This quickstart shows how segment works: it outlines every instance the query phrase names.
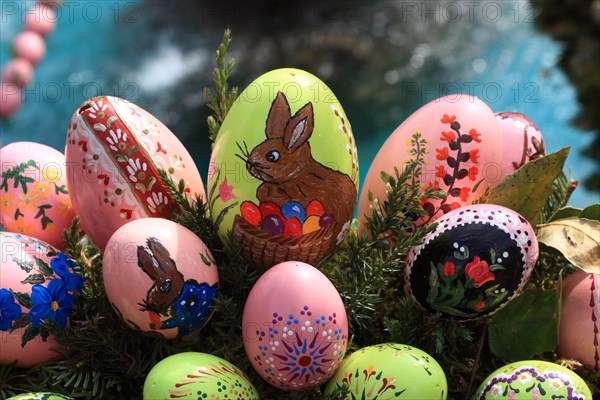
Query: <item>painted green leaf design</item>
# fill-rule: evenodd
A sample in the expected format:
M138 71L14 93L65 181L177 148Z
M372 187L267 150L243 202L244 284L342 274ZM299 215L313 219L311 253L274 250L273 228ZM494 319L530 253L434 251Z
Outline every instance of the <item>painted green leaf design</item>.
M507 207L519 213L534 226L539 222L539 217L545 206L547 199L553 191L553 182L560 175L571 147L566 147L558 151L530 162L524 165L514 173L504 176L498 185L492 189L486 202Z
M497 312L493 317L489 325L489 342L491 351L497 356L513 361L528 359L537 354L549 351L553 351L558 343L558 329L560 308L560 290L545 291L538 289L529 289L510 302L507 306Z
M22 328L26 327L31 324L30 323L29 314L27 313L22 313L14 322L10 330L11 333L16 330Z
M16 263L24 272L29 273L33 268L33 262L29 261L26 261L17 257L13 255L12 257L12 261Z
M33 275L29 275L25 280L21 281L21 283L26 284L41 284L45 282L45 279L43 275L41 274L31 274Z
M34 339L40 334L40 330L32 325L29 325L25 330L25 332L23 333L21 346L24 347L30 341Z
M50 267L45 261L38 257L35 256L33 257L38 267L40 272L45 276L53 276L54 274L53 270Z
M561 252L563 256L575 266L589 273L597 273L600 269L600 221L591 220L582 218L567 218L539 225L536 231L538 241Z
M11 292L15 298L18 303L22 306L29 309L33 307L34 305L28 293L20 292L16 292L12 290L11 291Z

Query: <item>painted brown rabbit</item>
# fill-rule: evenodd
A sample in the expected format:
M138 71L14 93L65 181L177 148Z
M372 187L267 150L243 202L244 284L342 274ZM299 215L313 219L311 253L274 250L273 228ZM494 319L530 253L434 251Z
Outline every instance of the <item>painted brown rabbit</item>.
M312 156L309 140L313 132L314 124L314 116L312 103L307 103L292 116L287 99L282 92L278 92L271 106L266 123L266 140L255 147L247 157L246 167L251 174L264 182L257 188L257 197L260 202L273 202L280 206L289 201L297 201L305 206L312 200L321 201L326 213L334 215L336 231L340 231L345 224L352 219L358 190L349 176L317 162Z

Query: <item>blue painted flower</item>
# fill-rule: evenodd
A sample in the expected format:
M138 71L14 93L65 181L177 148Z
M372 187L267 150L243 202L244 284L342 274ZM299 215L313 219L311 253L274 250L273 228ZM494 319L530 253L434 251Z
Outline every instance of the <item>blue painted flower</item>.
M68 292L61 279L52 279L47 288L39 284L35 284L32 289L31 299L34 305L29 314L32 325L38 328L43 328L42 322L49 319L54 321L58 327L63 328L66 326L67 318L72 312L73 307L75 303L75 298Z
M55 273L61 277L65 286L68 291L76 290L81 291L83 287L83 278L80 274L75 262L67 257L64 253L58 252L57 256L51 260L51 266Z
M196 329L204 325L208 320L212 312L212 307L217 296L218 292L218 283L211 286L206 283L199 284L194 280L189 280L184 283L183 290L170 308L170 318L162 322L161 329L178 328L178 337L186 336Z
M13 294L8 290L3 287L0 291L0 331L7 331L11 329L14 321L22 314L21 307L16 303Z

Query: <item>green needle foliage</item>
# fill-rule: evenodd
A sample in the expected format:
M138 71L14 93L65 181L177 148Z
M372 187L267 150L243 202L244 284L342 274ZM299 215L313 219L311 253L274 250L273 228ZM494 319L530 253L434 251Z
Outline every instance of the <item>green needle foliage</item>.
M102 254L81 231L77 218L64 234L67 255L75 261L85 278L85 288L66 329L47 328L69 351L62 361L48 362L26 370L10 365L0 365L0 399L31 391L50 391L84 399L140 399L145 376L157 362L170 355L186 351L211 353L230 361L248 374L263 399L330 400L349 398L343 389L326 397L319 388L303 393L288 393L277 390L260 378L250 365L243 346L242 315L249 291L263 272L240 257L240 249L230 240L220 241L204 201L201 197L189 198L182 182L175 182L161 170L161 178L179 207L172 219L196 233L210 249L219 269L220 287L213 315L206 327L186 337L169 341L144 335L127 327L111 307L105 292L102 275ZM434 228L434 224L418 226L413 223L425 212L421 207L424 198L438 199L444 194L431 189L423 191L418 180L422 170L425 141L418 131L412 136L413 159L392 175L381 174L387 189L387 200L372 199L376 206L362 228L354 227L336 253L319 265L320 270L333 282L344 302L351 334L347 354L366 346L386 342L414 345L432 355L441 365L447 376L450 399L468 399L475 388L494 370L508 362L492 355L487 347L486 319L461 323L417 310L404 292L405 256L410 248L421 243L424 236ZM233 67L233 61L224 62L231 36L228 29L217 52L215 78L216 94L206 88L209 106L214 113L208 120L210 136L214 139L223 120L236 98L237 89L229 90L227 82ZM554 288L564 264L561 256L542 252L539 271L533 274L532 285L547 289ZM565 204L569 194L567 178L561 177L556 182L557 188L548 203L545 215L549 215ZM594 390L599 380L590 372L579 368L580 372ZM545 354L544 358L555 362L554 354Z

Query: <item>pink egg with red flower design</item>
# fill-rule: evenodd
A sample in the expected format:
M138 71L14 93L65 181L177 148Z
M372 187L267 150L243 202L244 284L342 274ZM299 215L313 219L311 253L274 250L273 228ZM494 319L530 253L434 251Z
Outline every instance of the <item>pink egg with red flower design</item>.
M505 207L491 204L476 204L462 207L448 213L436 220L437 228L425 236L421 245L411 248L408 253L405 273L406 289L408 295L419 307L432 312L440 312L445 316L458 319L473 319L491 315L520 293L528 281L538 257L538 243L532 226L519 214Z
M495 114L503 139L502 166L502 175L513 173L526 163L538 159L546 154L544 142L541 132L534 122L522 113L510 112L500 112Z
M83 280L75 263L57 249L42 241L28 236L6 232L0 232L0 269L2 276L0 283L0 363L9 363L16 361L18 367L28 368L46 361L61 359L68 349L57 343L54 336L50 335L45 342L37 333L47 323L53 323L60 329L65 328L76 304L76 292L82 292Z
M447 192L442 200L425 199L422 204L427 214L416 223L427 223L459 207L470 204L479 198L488 187L497 183L501 176L502 138L493 111L478 98L461 94L436 99L417 110L395 130L380 149L368 171L360 196L358 217L360 226L364 228L366 217L370 217L374 211L384 211L390 185L382 179L382 173L395 177L395 167L401 173L409 161L415 159L417 152L422 151L422 158L425 162L419 179L424 190L433 186Z
M272 385L282 390L297 391L307 390L324 384L336 371L345 354L348 338L348 323L342 299L336 289L323 273L311 266L301 262L290 261L275 265L262 275L253 287L247 299L243 314L243 342L250 362L260 376Z
M163 170L177 184L183 182L184 195L193 200L197 194L204 200L205 196L203 182L191 156L175 135L156 118L138 106L126 100L108 96L100 96L84 102L74 114L68 129L65 153L68 167L67 173L74 209L81 218L82 227L96 245L103 249L114 232L127 222L142 218L169 218L178 206L159 176L159 170Z
M600 376L600 274L587 273L580 270L567 277L563 282L562 308L561 312L559 342L557 353L562 357L578 360Z
M58 248L64 248L63 231L69 228L75 215L69 195L69 189L67 185L67 178L65 157L61 152L43 144L31 142L15 142L0 148L0 158L2 162L2 177L0 185L0 223L8 231L29 235L45 241Z

